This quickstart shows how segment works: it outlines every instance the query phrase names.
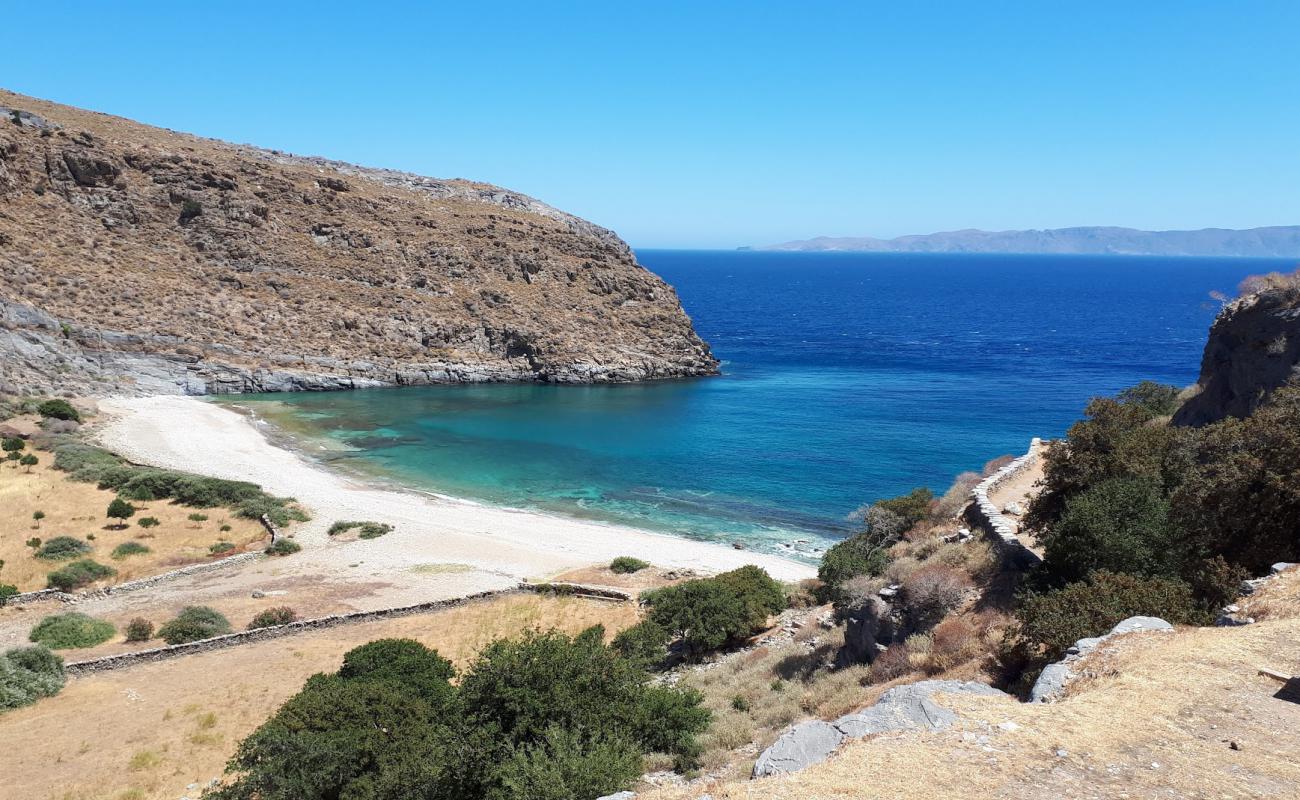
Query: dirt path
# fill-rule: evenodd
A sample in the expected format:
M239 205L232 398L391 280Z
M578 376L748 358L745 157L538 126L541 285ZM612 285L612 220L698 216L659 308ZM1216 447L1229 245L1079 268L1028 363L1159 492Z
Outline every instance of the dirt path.
M1025 546L1037 555L1042 556L1042 551L1034 537L1027 533L1021 535L1020 516L1005 511L1010 504L1017 504L1022 510L1027 508L1030 499L1037 491L1036 485L1043 477L1044 454L1047 442L1039 442L1029 451L1037 456L1028 467L1000 485L989 496L990 501L1002 511L1010 522L1016 535L1020 537Z

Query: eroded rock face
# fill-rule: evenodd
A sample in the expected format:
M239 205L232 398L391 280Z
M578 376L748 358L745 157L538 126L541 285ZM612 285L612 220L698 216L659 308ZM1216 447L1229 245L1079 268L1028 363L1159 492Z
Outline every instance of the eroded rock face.
M31 392L70 389L87 393L277 391L467 381L618 382L716 373L717 362L697 335L671 287L639 265L630 249L614 233L512 191L467 181L435 179L220 143L1 92L0 106L20 111L0 120L0 371L0 380Z
M1199 393L1187 401L1174 416L1174 424L1199 426L1229 417L1243 418L1250 415L1275 389L1293 379L1300 378L1300 292L1293 290L1272 290L1232 302L1224 308L1212 326L1204 352L1198 384Z

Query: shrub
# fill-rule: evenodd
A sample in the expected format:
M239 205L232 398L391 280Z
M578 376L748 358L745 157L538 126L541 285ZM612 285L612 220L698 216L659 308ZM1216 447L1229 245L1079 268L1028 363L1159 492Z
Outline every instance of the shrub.
M35 549L33 550L40 548L42 542L41 538L37 537L32 537L25 541L26 546Z
M615 636L611 643L614 650L628 660L648 666L657 665L666 655L666 644L669 637L668 632L659 624L652 620L647 619L625 629Z
M842 586L852 579L861 576L872 576L881 574L889 564L888 545L873 540L865 534L858 534L831 547L823 556L818 568L818 577L822 584L823 600L842 601Z
M380 640L347 653L338 674L315 676L270 719L240 745L228 768L235 779L211 795L214 800L363 797L373 800L405 800L410 797L567 799L596 797L628 786L641 772L641 754L651 751L674 753L686 761L699 751L693 738L709 721L698 693L647 685L646 673L605 646L599 626L574 637L554 632L531 632L517 639L493 641L481 652L457 686L450 684L455 671L439 654L409 640Z
M29 640L52 649L66 649L92 647L111 639L117 630L109 621L97 620L77 611L44 617L29 633Z
M191 606L185 608L177 617L162 625L157 633L168 645L173 645L196 641L230 633L232 629L227 619L214 609L204 606Z
M16 586L9 584L0 584L0 607L3 607L7 603L9 599L20 593Z
M963 617L950 617L938 623L931 632L931 645L928 668L931 672L941 672L952 668L978 655L982 651L980 633L976 626Z
M151 549L145 545L132 541L122 543L116 546L111 553L112 559L120 560L133 555L138 555L150 553Z
M32 516L34 528L39 528L40 523L46 516L45 512L38 510L33 512Z
M236 549L236 547L233 543L225 541L219 541L209 546L209 552L213 555L222 555Z
M246 629L251 630L287 624L297 620L297 614L292 608L285 606L268 608L260 612L251 620Z
M66 560L75 558L91 551L91 546L85 541L69 536L57 536L39 545L35 553L35 557L46 560Z
M136 617L129 621L125 629L125 641L133 643L147 641L154 637L154 626L152 622L140 617Z
M25 449L26 445L24 440L16 437L0 439L0 448L6 453L18 453Z
M720 647L750 635L761 627L769 615L785 607L784 594L779 584L758 567L751 565L710 578L693 580L643 593L641 599L650 609L649 618L673 636L678 636L688 653L697 654Z
M1046 660L1056 660L1078 639L1100 635L1128 617L1140 615L1160 617L1170 622L1195 624L1207 622L1206 614L1194 604L1189 586L1179 580L1164 578L1148 578L1100 571L1092 574L1086 582L1073 583L1057 590L1042 594L1030 593L1022 598L1016 611L1020 636L1034 654Z
M967 590L971 588L971 581L964 572L938 564L926 564L915 571L902 583L901 596L904 612L914 628L920 629L927 628L935 624L959 605Z
M621 556L612 560L609 566L610 570L618 574L632 574L647 568L651 566L650 563L630 556Z
M0 710L8 710L28 705L43 697L53 696L60 691L66 681L62 658L44 647L34 646L12 649L0 655Z
M356 528L360 528L358 536L362 539L373 539L393 531L393 526L387 524L370 521L337 521L330 526L327 533L331 536L342 534Z
M189 513L187 518L190 522L195 523L194 527L201 527L201 524L209 519L208 515L199 512Z
M267 555L280 556L285 556L299 552L303 548L296 541L282 537L277 539L274 543L268 546L264 551Z
M19 460L19 464L27 468L26 471L30 473L31 472L31 468L39 463L38 457L32 454L28 454L22 456Z
M37 408L37 412L43 417L80 422L81 418L79 413L67 400L55 398L42 402Z
M68 592L112 576L116 574L116 570L89 559L82 559L71 563L61 569L51 573L47 577L49 587Z
M137 522L138 525L143 528L148 529L158 526L160 522L156 517L142 517Z
M135 508L128 501L121 497L116 497L109 505L106 512L108 518L119 520L119 527L126 528L126 520L135 514Z
M191 199L185 199L182 203L181 210L177 221L184 224L203 214L203 207L198 201Z
M904 532L918 522L927 517L934 495L930 489L923 487L917 487L907 494L893 498L877 501L875 507L895 514L903 520L905 528L900 533Z
M1044 569L1055 578L1067 582L1082 580L1095 570L1121 571L1139 575L1175 575L1180 565L1178 535L1168 523L1169 505L1159 485L1150 477L1123 477L1104 480L1068 498L1062 516L1038 538L1045 550Z
M909 652L905 644L892 644L872 662L868 679L872 683L882 683L902 677L914 671L911 662Z
M1172 415L1178 409L1181 390L1175 386L1153 382L1148 380L1121 391L1116 398L1119 402L1140 408L1145 411L1153 418Z

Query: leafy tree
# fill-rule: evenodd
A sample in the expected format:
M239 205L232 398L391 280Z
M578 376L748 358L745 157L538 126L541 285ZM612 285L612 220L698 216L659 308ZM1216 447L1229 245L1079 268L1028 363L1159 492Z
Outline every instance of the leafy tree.
M109 518L119 520L118 528L125 528L127 519L134 515L135 509L129 502L120 497L116 497L109 505L105 515Z
M1092 571L1103 570L1149 576L1178 576L1184 561L1177 532L1169 523L1169 504L1158 485L1150 477L1106 479L1067 499L1063 516L1038 538L1045 550L1044 569L1062 583L1085 579Z
M489 800L514 800L519 797L534 800L571 800L575 798L595 798L618 787L625 786L640 775L643 755L633 743L616 736L586 734L552 725L538 741L513 748L495 772L492 787L486 795Z
M20 438L15 437L0 439L0 448L6 453L18 453L25 449L26 444L24 440Z
M668 632L661 625L649 618L625 629L615 636L611 644L614 650L629 660L649 667L661 662L666 655L666 646L669 636Z
M388 681L408 687L427 697L442 694L448 690L450 681L455 675L455 669L451 663L436 652L413 640L391 638L372 641L348 652L338 673L341 677L353 680Z
M785 600L779 585L760 569L751 565L710 578L699 579L642 593L641 600L650 608L649 619L673 636L678 636L688 653L695 655L730 644L753 633L763 625L769 615L784 608Z
M228 620L215 609L205 606L190 606L183 609L179 615L161 626L157 634L169 645L181 644L231 633L232 629Z
M31 473L31 468L39 463L38 457L33 454L26 454L19 459L19 464L25 467L27 473Z
M56 398L42 402L37 408L37 412L43 417L80 422L81 418L79 413L67 400Z
M32 516L33 522L34 520L33 528L39 529L40 523L46 516L45 512L38 510L33 512Z
M26 545L34 550L40 548L42 541L40 537L30 537L25 543Z
M819 593L823 601L841 602L844 598L841 586L851 579L863 575L881 575L890 562L889 550L911 525L904 516L877 503L863 512L864 530L834 545L824 554L818 569L818 577L823 585Z
M898 515L902 519L905 525L905 530L925 518L928 514L930 506L934 499L933 491L925 487L918 487L905 495L878 501L873 506Z
M1300 561L1300 444L1300 385L1294 384L1275 390L1267 402L1246 419L1227 419L1202 428L1194 466L1172 498L1171 513L1177 528L1196 543L1206 556L1221 556L1228 561L1260 574L1276 561Z
M1120 403L1141 408L1153 417L1164 417L1172 415L1178 408L1180 391L1178 387L1147 380L1121 391L1116 398Z

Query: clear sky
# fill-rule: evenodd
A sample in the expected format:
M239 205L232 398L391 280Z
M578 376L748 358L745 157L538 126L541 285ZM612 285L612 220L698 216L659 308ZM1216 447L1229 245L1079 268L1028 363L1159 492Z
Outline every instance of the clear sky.
M0 49L0 85L16 91L213 137L446 177L465 177L502 184L615 229L637 247L730 247L822 235L896 235L968 227L998 229L1113 224L1155 229L1300 223L1300 1L1200 0L892 2L485 2L433 3L51 2L8 3L4 15L7 45Z

